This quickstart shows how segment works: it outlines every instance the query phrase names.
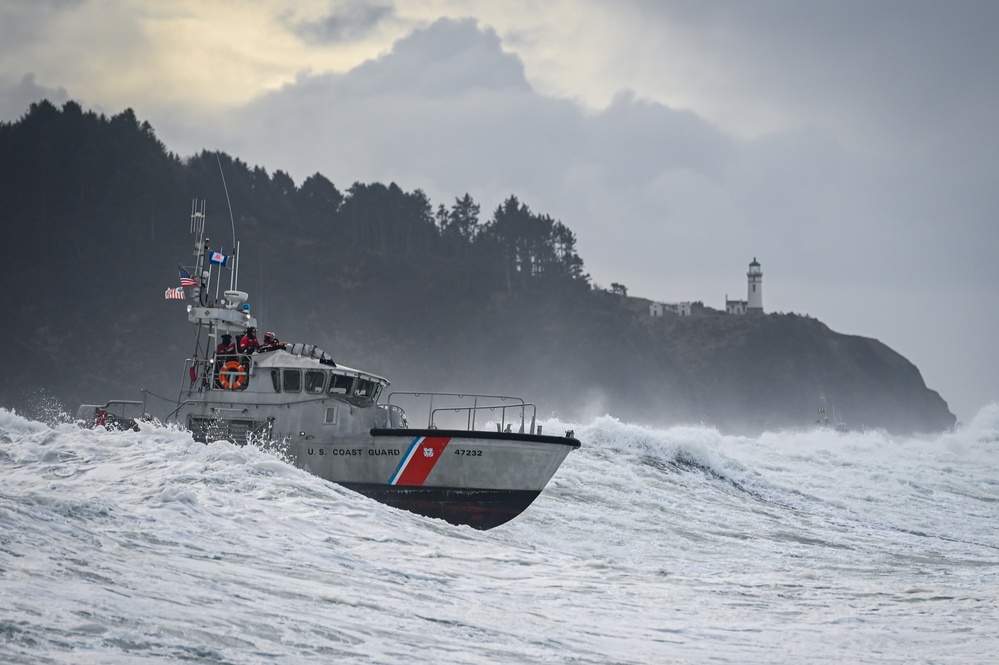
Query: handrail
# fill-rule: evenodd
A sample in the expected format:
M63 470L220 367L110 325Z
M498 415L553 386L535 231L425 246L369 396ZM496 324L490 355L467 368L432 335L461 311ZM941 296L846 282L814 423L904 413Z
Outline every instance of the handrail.
M258 427L248 430L246 438L249 444L251 437L257 437L266 430L266 436L260 436L260 441L270 441L270 438L273 431L273 425L275 421L275 417L268 417Z
M183 407L191 404L206 405L212 410L222 412L220 411L245 412L245 405L237 405L225 407L219 406L209 406L212 404L226 404L222 399L210 400L195 400L187 399L177 403L177 407L166 416L166 422L176 416Z
M142 401L132 400L110 400L102 405L96 405L101 409L113 415L124 418L130 417L139 418L146 416L146 402L144 398ZM137 408L139 413L133 416L128 413L129 408ZM116 407L119 411L115 411Z
M506 426L506 408L521 408L521 429L523 433L527 408L532 407L531 433L533 433L536 420L536 406L525 402L522 398L513 396L469 393L459 393L424 391L394 391L388 395L386 402L387 406L393 406L393 398L404 396L423 398L429 398L428 415L428 428L437 428L434 421L436 412L443 411L452 411L458 413L467 410L466 429L475 431L475 417L480 410L489 410L502 409L502 427ZM474 403L470 406L450 406L434 408L434 400L441 397L446 398L455 398L459 401L465 399L472 399ZM493 403L479 404L479 399L488 400L497 400L501 403ZM502 404L507 401L512 401L516 404Z
M167 414L164 422L169 422L171 418L174 418L183 407L188 404L195 403L193 400L184 400L178 402L177 406L174 410Z
M480 410L491 410L501 409L501 416L500 431L507 432L509 427L506 422L506 409L520 409L521 413L521 420L519 432L524 434L526 411L527 408L531 408L532 412L531 425L529 433L534 435L536 420L536 405L532 403L523 403L514 405L473 406L463 407L442 407L432 410L430 418L430 429L436 429L436 425L434 421L437 413L443 411L451 411L455 412L470 411L468 418L473 425L466 428L470 431L474 431L474 415L472 412Z

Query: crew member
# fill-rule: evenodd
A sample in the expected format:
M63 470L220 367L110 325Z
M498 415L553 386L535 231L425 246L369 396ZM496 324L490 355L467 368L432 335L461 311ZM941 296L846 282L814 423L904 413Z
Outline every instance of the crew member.
M245 335L240 338L238 346L239 352L242 354L250 354L260 349L260 344L256 337L256 327L249 327Z
M285 348L286 344L280 341L273 332L267 331L264 336L263 341L259 349L259 353L267 352Z
M224 387L220 381L219 374L224 365L231 361L236 360L237 346L232 337L229 333L224 333L221 337L221 341L217 346L213 372L215 388L220 388ZM205 369L206 375L205 379L207 382L207 374L210 366L206 365ZM192 366L192 381L194 378L194 369Z
M227 333L222 335L221 341L217 346L217 350L216 354L219 356L235 355L236 351L236 346L231 335Z

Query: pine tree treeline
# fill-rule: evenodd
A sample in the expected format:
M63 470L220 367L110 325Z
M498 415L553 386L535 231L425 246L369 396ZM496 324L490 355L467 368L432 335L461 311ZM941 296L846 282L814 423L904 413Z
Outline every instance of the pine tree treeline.
M18 350L0 386L0 400L9 399L25 385L52 386L49 377L70 375L58 382L68 404L84 399L99 375L108 394L130 394L136 378L163 370L144 349L182 344L189 333L185 318L162 299L165 288L177 285L177 263L190 263L191 241L187 220L193 198L207 200L211 248L231 253L240 239L239 286L252 294L255 312L287 333L363 354L381 333L399 356L411 349L424 356L433 345L449 345L443 321L477 322L485 306L516 309L522 297L575 301L592 293L572 232L561 222L534 212L512 195L486 220L469 193L436 208L422 190L407 192L394 183L355 183L343 192L318 172L297 186L288 173L251 166L226 154L205 151L184 160L166 149L147 122L140 121L130 109L108 118L68 101L61 108L41 100L16 122L0 123L0 214L6 241L0 244L1 307L8 317L8 333ZM482 343L504 334L483 317L475 336ZM231 229L226 201L231 201L235 233ZM386 366L397 366L397 359L377 359ZM190 350L176 347L177 358Z
M75 239L86 249L86 235L122 225L133 228L145 219L176 220L186 214L185 198L208 198L216 216L228 216L222 207L227 193L236 216L250 227L302 235L343 260L355 255L384 261L447 260L463 271L480 271L498 276L498 287L507 290L527 289L536 279L588 285L574 235L563 223L533 212L513 194L496 209L491 219L480 220L480 206L466 193L447 210L442 203L436 210L420 188L408 193L395 184L354 183L344 193L319 172L309 177L298 187L284 170L269 175L263 167L252 167L225 154L205 151L184 161L166 150L147 122L139 122L131 108L111 117L85 111L75 102L66 102L61 109L44 100L34 104L18 122L0 124L0 210L14 246L21 241L50 244L54 234ZM47 229L44 240L31 231L36 228ZM228 192L222 190L220 161Z

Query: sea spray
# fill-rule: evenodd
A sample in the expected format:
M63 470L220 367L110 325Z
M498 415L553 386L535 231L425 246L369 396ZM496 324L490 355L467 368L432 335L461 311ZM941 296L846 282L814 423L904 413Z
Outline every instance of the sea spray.
M148 424L136 432L109 432L46 424L0 409L0 661L125 663L158 659L240 663L299 662L561 662L987 662L999 648L993 629L999 605L999 536L994 528L999 504L999 408L992 404L960 430L932 437L892 437L876 432L769 432L757 437L728 436L705 427L647 428L606 417L586 423L543 422L546 431L574 430L584 445L570 457L529 511L505 525L485 533L389 508L290 466L272 452L222 441L200 445L183 430Z

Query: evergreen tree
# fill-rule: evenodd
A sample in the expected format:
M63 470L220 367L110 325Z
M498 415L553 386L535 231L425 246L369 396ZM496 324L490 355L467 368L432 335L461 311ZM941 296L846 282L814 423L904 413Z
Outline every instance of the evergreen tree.
M447 223L443 230L445 236L454 236L469 244L474 241L478 231L478 226L480 207L467 192L462 198L456 198L455 202L447 216Z
M344 199L342 194L331 181L318 172L305 180L295 196L297 209L303 223L327 231L332 230L337 223L339 211Z

